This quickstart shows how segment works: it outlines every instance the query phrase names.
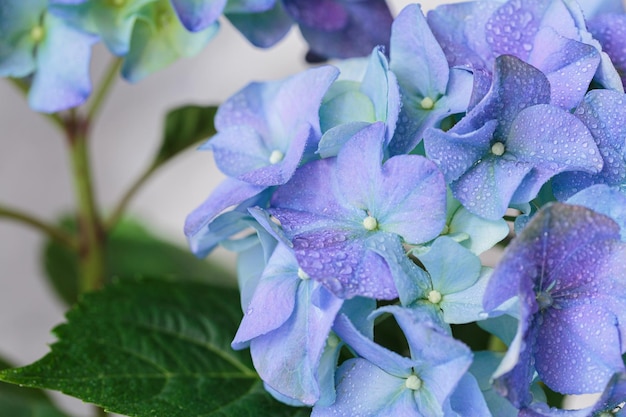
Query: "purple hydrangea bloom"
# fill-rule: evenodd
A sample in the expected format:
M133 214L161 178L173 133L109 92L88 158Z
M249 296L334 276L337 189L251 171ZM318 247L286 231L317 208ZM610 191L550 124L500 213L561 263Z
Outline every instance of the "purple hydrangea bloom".
M347 415L358 417L385 415L394 415L411 417L426 416L440 417L447 416L486 416L490 415L475 379L466 373L472 359L469 348L442 330L425 315L416 310L394 307L378 309L370 318L383 313L392 313L406 336L411 354L410 358L401 356L378 345L357 331L343 314L338 317L333 328L336 332L360 357L343 362L337 372L337 401L329 406L314 406L312 417L342 416Z
M391 158L382 164L385 126L379 121L363 129L347 142L336 157L311 162L298 169L291 181L276 190L271 202L270 213L279 220L287 236L293 244L298 263L312 278L321 282L339 297L350 298L356 295L386 299L392 299L398 296L388 264L375 250L401 251L397 256L405 256L399 241L416 244L428 241L437 236L444 226L446 190L442 175L433 163L418 155L402 155ZM388 244L389 240L397 244Z
M220 106L214 122L218 133L201 148L213 150L217 166L229 176L208 198L205 202L191 213L186 220L185 231L193 252L200 256L205 255L221 240L245 228L247 224L238 223L226 218L218 223L213 223L221 212L234 206L243 211L255 205L261 205L269 186L285 184L290 178L304 157L311 157L321 136L318 111L323 95L337 75L337 69L327 66L312 69L283 80L261 83L251 83Z
M553 390L564 393L575 394L602 391L615 371L623 371L624 365L621 355L626 349L622 344L626 307L626 244L620 242L619 226L609 218L580 206L553 203L539 211L506 250L489 283L484 298L485 309L490 312L512 297L518 296L520 319L516 335L496 375L495 387L517 407L529 406L532 401L529 389L535 370L543 382Z
M262 47L270 47L283 38L295 21L298 25L303 36L311 48L306 58L310 61L318 61L330 58L341 58L360 57L368 55L375 46L388 46L390 29L393 18L385 0L319 0L315 1L303 0L277 0L272 8L254 11L234 6L229 2L224 13L233 24L252 44Z
M541 70L550 81L551 103L568 109L576 106L584 95L601 61L599 46L589 45L586 38L591 38L584 27L584 22L578 22L577 7L561 0L543 1L521 0L504 2L482 1L441 6L429 13L428 20L435 36L441 44L451 66L464 65L480 72L490 73L495 58L503 54L513 55ZM601 78L606 78L604 65L611 63L603 63Z
M67 109L82 104L91 93L91 83L89 75L89 64L91 53L91 46L97 41L96 37L79 32L68 26L66 22L48 12L48 2L43 0L5 0L0 5L0 76L21 77L32 76L28 97L30 108L40 112L51 113Z
M398 79L402 95L402 104L399 123L389 147L391 154L409 153L421 140L423 132L427 127L438 126L440 121L451 114L464 113L468 107L473 85L473 78L471 72L458 68L449 68L445 55L433 35L419 6L416 4L407 6L394 20L390 43L390 67Z
M380 45L388 47L391 26L393 18L385 0L319 0L315 1L305 0L282 0L285 10L299 26L303 36L310 46L309 59L342 58L365 56L369 54L373 47Z
M450 130L427 129L424 137L426 153L442 170L455 198L459 200L469 211L485 218L495 220L503 216L510 203L525 203L534 198L543 184L556 174L565 171L574 170L599 172L603 164L596 145L589 131L580 120L568 112L549 104L550 91L548 79L535 68L512 56L504 55L496 59L493 84L488 94L459 122Z
M606 184L612 186L620 185L626 182L626 121L626 94L614 91L597 89L589 91L574 113L587 127L594 138L604 163L601 171L597 173L579 172L568 172L557 175L552 181L554 194L557 199L563 200L581 190L594 184Z

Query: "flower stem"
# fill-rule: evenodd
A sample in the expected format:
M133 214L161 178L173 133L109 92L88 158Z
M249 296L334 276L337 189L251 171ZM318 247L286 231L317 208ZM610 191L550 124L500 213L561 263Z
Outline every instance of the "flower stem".
M70 153L75 192L78 206L78 225L80 244L79 250L80 278L79 287L82 293L99 289L104 285L105 265L105 255L104 250L105 238L99 213L95 202L92 178L88 155L88 121L78 116L75 112L71 112L70 117L66 122L66 131Z
M104 224L105 231L109 231L115 227L123 215L128 205L137 192L160 165L160 164L154 163L147 168L142 175L138 177L135 181L128 189L120 200L108 219Z
M4 218L11 219L30 226L40 231L53 240L71 250L75 250L77 247L77 243L73 237L61 229L42 220L38 219L31 215L27 214L15 209L0 205L0 218Z
M122 58L115 58L109 65L101 81L97 90L92 97L92 100L88 109L86 119L90 121L94 120L102 106L108 94L111 90L111 87L116 78L122 63Z

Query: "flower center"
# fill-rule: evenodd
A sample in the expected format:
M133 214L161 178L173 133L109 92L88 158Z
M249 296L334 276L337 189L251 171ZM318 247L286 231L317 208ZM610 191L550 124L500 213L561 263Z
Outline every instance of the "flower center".
M417 376L413 374L412 374L405 380L405 384L406 388L410 389L415 391L420 389L422 385L422 380Z
M372 231L376 229L377 229L378 225L377 219L369 215L363 220L363 225L367 230Z
M340 340L338 336L333 333L332 333L328 336L327 343L328 347L333 348L338 346L340 342Z
M420 101L420 105L422 109L427 110L431 110L434 106L435 103L433 99L429 97L425 97Z
M491 153L492 153L497 156L500 156L504 154L505 152L505 145L501 142L496 142L492 145L491 149Z
M306 280L310 279L310 277L302 268L298 268L297 274L300 279L302 280Z
M33 27L30 32L30 35L34 42L39 42L44 38L45 32L43 27L39 25Z
M442 299L442 295L439 291L435 290L431 290L428 294L428 298L427 296L428 301L432 303L432 304L436 304L440 303Z
M536 294L536 299L540 309L543 310L549 307L553 304L553 299L549 292L545 291L541 291Z
M284 155L281 151L276 149L271 152L269 159L270 164L274 165L282 161L284 157Z

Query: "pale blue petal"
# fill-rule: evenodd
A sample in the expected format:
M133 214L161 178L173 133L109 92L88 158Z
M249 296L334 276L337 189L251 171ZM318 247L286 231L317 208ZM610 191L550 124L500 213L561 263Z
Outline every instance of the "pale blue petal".
M245 347L245 343L254 338L276 329L285 323L292 314L296 301L296 292L301 280L298 276L298 267L297 262L290 249L283 245L278 245L269 260L257 285L251 300L244 310L244 316L232 343L233 349L240 349Z
M340 417L348 415L352 417L381 417L393 415L411 417L418 417L422 415L417 408L412 391L405 386L405 379L389 374L375 365L363 359L355 358L344 362L339 369L337 377L338 382L337 391L337 399L335 403L326 407L315 406L310 417Z
M489 279L492 272L490 268L483 267L477 281L470 287L461 291L450 293L446 293L439 305L443 313L443 318L445 322L453 324L460 324L472 322L484 319L486 316L482 303L483 296Z
M322 310L311 303L311 296L318 284L312 281L302 281L298 287L294 313L285 324L272 332L253 339L250 344L251 353L255 368L264 382L280 393L312 406L320 397L320 390L317 378L317 371L333 321L342 304L342 300L335 298Z
M493 247L497 243L504 239L509 234L509 227L504 219L490 220L482 218L470 212L465 208L461 206L454 214L449 224L449 234L458 233L464 233L468 235L469 239L459 243L478 255Z
M89 70L92 46L98 39L94 36L82 33L70 28L60 19L48 13L45 19L44 29L46 33L44 40L39 44L36 55L37 71L33 79L28 98L30 107L37 111L51 113L77 106L83 103L91 93L91 84Z
M605 214L613 219L620 226L621 232L621 240L626 242L626 193L615 188L609 187L603 184L598 184L585 189L569 198L567 202L571 204L581 205L589 208L599 213Z
M465 373L449 399L450 405L453 411L460 417L490 417L491 413L475 378L469 373ZM508 417L498 413L496 417Z

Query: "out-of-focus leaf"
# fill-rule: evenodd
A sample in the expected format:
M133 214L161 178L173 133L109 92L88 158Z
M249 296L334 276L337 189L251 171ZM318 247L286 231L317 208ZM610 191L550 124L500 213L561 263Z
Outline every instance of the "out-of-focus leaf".
M214 263L196 258L189 250L156 238L136 222L126 220L119 223L110 235L106 245L106 276L109 281L116 276L122 278L144 276L157 276L178 279L200 281L226 286L235 286L236 280L233 273ZM52 240L45 243L43 254L45 271L53 287L61 298L70 305L77 301L78 294L78 255ZM62 221L63 227L70 232L75 230L74 222L66 219Z
M173 110L168 113L165 120L162 143L155 160L155 165L159 165L189 147L215 134L216 132L213 120L218 107L214 106L202 107L204 106L187 105Z

